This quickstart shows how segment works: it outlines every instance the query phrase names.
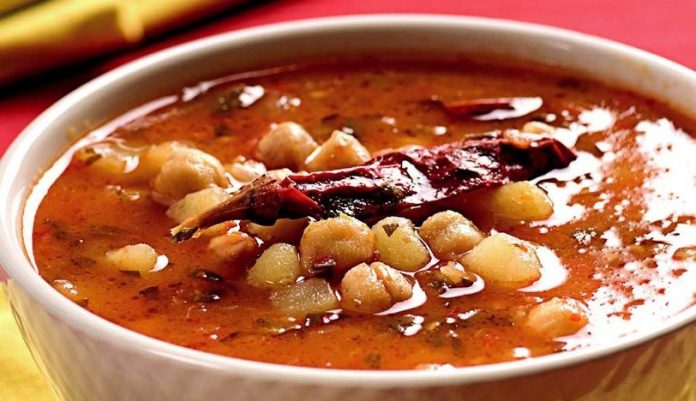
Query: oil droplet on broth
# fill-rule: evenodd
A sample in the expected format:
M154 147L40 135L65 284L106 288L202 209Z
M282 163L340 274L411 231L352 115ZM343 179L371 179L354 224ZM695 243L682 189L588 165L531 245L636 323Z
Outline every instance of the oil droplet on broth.
M532 223L532 226L559 226L578 219L585 213L585 207L572 201L572 197L586 189L596 187L602 181L601 162L596 157L586 152L578 152L577 159L564 169L554 170L532 181L546 191L554 206L554 213L549 219Z
M536 247L536 252L542 266L541 271L541 278L530 285L518 290L524 292L543 292L560 286L565 283L568 277L568 271L556 254L549 248L542 246Z

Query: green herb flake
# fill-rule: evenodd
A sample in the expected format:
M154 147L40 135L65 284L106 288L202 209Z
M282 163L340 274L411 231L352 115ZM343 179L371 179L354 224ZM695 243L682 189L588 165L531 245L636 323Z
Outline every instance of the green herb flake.
M144 298L149 299L155 299L158 297L159 293L159 287L157 286L151 286L143 289L139 291L139 295Z
M373 369L379 369L381 366L381 355L378 353L370 353L365 356L364 361L367 366Z
M216 124L213 128L213 130L214 136L219 138L221 137L225 137L230 136L232 132L231 133L230 127L223 123L219 123L221 124Z
M398 229L399 225L398 223L391 223L382 225L384 231L387 235L389 237Z

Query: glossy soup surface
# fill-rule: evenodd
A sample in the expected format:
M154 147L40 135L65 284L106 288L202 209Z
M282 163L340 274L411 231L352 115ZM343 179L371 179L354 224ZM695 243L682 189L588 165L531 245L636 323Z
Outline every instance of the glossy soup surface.
M371 152L408 145L431 145L456 141L474 133L520 127L531 119L566 128L555 133L563 142L572 144L579 157L568 168L554 171L535 180L554 202L554 214L545 221L509 223L463 210L483 231L498 230L534 243L543 266L541 279L523 290L487 288L472 294L443 298L438 290L422 283L413 298L380 316L351 314L337 311L301 319L289 318L275 311L268 301L269 291L248 286L244 276L254 257L225 261L207 249L208 241L201 238L177 244L169 239L168 230L177 224L165 215L166 208L151 200L148 185L106 175L73 158L42 200L34 224L34 251L41 275L85 308L117 324L167 342L229 356L281 364L348 369L408 369L444 365L464 366L527 358L606 343L674 315L694 304L696 289L696 140L696 123L654 101L562 74L470 63L355 61L286 67L192 87L160 102L156 110L119 124L107 139L134 148L174 140L184 141L228 163L240 154L253 159L256 143L272 123L299 122L320 144L337 128L356 136ZM590 323L577 334L555 339L540 339L520 329L519 320L532 306L555 297L571 297L585 304ZM455 119L423 101L435 96L446 101L517 96L539 96L544 100L542 108L526 117L490 122ZM136 243L148 243L160 254L160 271L139 275L118 271L103 263L105 251ZM263 95L247 106L238 100L241 86L263 88Z

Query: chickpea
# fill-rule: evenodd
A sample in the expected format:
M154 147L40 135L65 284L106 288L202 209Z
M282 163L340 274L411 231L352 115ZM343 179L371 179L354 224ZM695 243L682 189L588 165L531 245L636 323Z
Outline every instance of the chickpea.
M543 220L549 218L553 213L553 204L546 193L536 185L527 181L509 183L490 191L479 199L477 201L482 209L492 212L497 217L509 220Z
M475 275L466 271L460 263L453 261L447 261L439 266L437 270L434 271L435 275L439 281L448 287L469 287L478 279Z
M222 188L215 186L188 194L182 199L170 206L166 213L166 215L174 220L178 223L181 223L188 218L200 214L224 201L230 196Z
M359 263L372 260L375 249L375 241L374 236L369 227L357 219L344 215L337 217L310 223L305 230L300 241L300 252L302 265L306 272L315 272L315 263L323 263L328 260L333 264L332 268L340 272L345 270Z
M508 288L521 288L529 285L541 277L541 264L532 245L507 234L501 233L495 233L482 241L459 260L467 270L481 276L487 284Z
M344 309L356 312L369 314L384 311L396 303L409 299L412 295L412 285L400 272L380 262L375 262L369 265L362 263L350 269L343 278L340 286L342 298L340 303Z
M380 279L390 295L394 303L404 301L408 299L413 295L413 291L411 283L407 280L403 274L387 265L380 262L373 262L370 266L370 268L374 269Z
M212 238L209 243L208 248L224 260L232 260L255 253L258 248L257 242L246 233L238 232L233 232L228 234L223 235Z
M524 124L521 131L524 133L544 135L553 135L556 129L552 126L542 122L536 121L530 121Z
M265 165L260 162L239 156L232 163L224 165L225 171L230 174L233 178L241 183L248 183L263 175L266 171Z
M166 205L170 205L188 194L216 185L224 187L227 185L222 166L216 158L204 152L194 149L189 149L185 152L178 153L166 161L152 183L153 193L153 199L159 203Z
M285 168L280 168L282 169L269 170L266 174L272 178L274 179L281 180L294 173L292 170Z
M517 130L512 129L510 130L504 130L502 133L503 138L516 147L520 149L527 149L532 146L535 140L538 139L536 134L532 134L524 132L521 132Z
M286 242L291 243L296 243L302 235L303 231L310 221L305 218L302 219L278 219L272 226L265 226L254 223L248 223L246 226L246 231L268 243Z
M543 302L535 306L529 311L524 324L525 329L530 333L539 337L551 340L560 337L574 334L586 326L589 320L581 303L574 299L570 298L552 298L551 300Z
M143 273L151 271L156 265L158 255L152 247L143 243L125 246L124 247L106 252L105 257L107 262L119 270L126 271L131 271Z
M444 211L435 214L424 221L419 231L420 235L428 244L433 252L438 258L448 260L454 260L471 249L476 245L483 240L484 236L472 222L457 212L451 211Z
M137 154L124 148L113 142L103 142L82 148L75 153L75 158L81 161L93 169L103 174L113 176L121 177L132 171L138 164L139 159Z
M271 246L265 250L250 269L247 275L247 280L252 286L259 287L276 287L294 283L301 274L301 269L298 252L294 246L283 243L278 243Z
M303 127L293 122L284 122L274 127L262 137L258 144L256 153L258 158L262 161L270 168L280 168L285 167L297 170L304 168L304 160L317 148L317 144L311 136Z
M150 145L143 153L137 168L134 173L145 180L150 180L157 176L163 166L169 159L178 154L184 153L193 148L181 142L173 141L168 141L154 145Z
M363 164L368 161L371 157L368 151L356 138L341 131L336 130L332 133L331 137L307 157L305 164L308 171L316 171L336 169L358 166Z
M413 272L425 266L431 259L428 249L416 233L413 223L407 219L399 217L388 217L381 220L372 227L372 231L374 235L378 252L378 259L383 262L399 270Z
M316 314L339 308L339 301L334 291L326 280L315 278L310 279L277 289L270 297L271 304L279 310L291 316L300 317L304 317L309 314Z

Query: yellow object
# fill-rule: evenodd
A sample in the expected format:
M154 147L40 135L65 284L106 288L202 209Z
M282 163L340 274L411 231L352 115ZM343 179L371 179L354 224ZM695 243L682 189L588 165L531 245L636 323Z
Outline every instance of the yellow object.
M146 35L158 32L171 27L186 24L204 16L227 7L242 3L240 0L168 0L164 1L160 0L122 0L122 2L127 3L134 7L145 30Z
M7 13L39 1L40 0L0 0L0 15Z
M7 401L51 401L56 400L46 380L37 367L21 336L12 314L3 283L0 281L0 400Z
M66 64L71 61L82 59L139 42L148 34L156 33L168 28L190 22L211 12L242 2L238 0L47 0L0 18L0 84L52 67Z

